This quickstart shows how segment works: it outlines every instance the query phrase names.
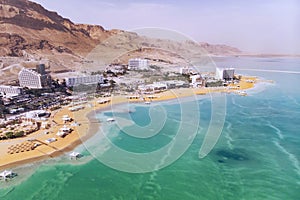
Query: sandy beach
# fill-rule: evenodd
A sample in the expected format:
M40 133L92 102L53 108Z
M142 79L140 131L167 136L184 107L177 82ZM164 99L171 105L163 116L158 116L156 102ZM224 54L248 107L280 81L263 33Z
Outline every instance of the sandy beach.
M96 112L101 112L102 109L110 109L110 107L117 104L150 101L162 101L195 95L203 95L216 92L236 93L248 89L253 88L255 84L260 81L255 77L243 77L239 84L231 85L226 87L214 88L186 88L170 90L152 95L144 95L144 99L128 99L127 96L112 96L109 102L101 104L98 102L101 98L93 100L82 105L84 108L77 111L69 111L70 106L66 106L57 111L52 112L50 119L51 127L45 131L45 129L37 131L25 137L14 139L0 141L0 170L11 168L24 164L42 160L68 153L81 143L89 138L97 132L101 123L94 117ZM41 144L32 150L12 154L8 153L9 149L12 145L21 144L27 142L37 143ZM70 127L74 130L63 139L55 134L65 125ZM70 116L74 121L65 123L61 118L65 115ZM45 141L50 138L56 138L57 141L47 144ZM75 122L81 124L78 126L71 126ZM48 130L48 134L44 133ZM150 96L154 98L149 99Z

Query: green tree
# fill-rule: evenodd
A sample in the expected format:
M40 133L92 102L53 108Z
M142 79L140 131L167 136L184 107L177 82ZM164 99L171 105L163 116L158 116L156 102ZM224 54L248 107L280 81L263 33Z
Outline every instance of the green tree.
M17 132L14 134L16 138L17 137L23 137L24 135L24 131L21 131Z
M4 134L6 135L6 137L10 139L15 138L15 136L13 132L8 132Z

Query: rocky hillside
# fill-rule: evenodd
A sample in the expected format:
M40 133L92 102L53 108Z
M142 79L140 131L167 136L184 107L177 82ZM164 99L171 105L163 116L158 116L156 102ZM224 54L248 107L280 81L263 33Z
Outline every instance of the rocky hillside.
M242 52L242 51L234 47L233 47L226 45L222 45L218 44L214 45L202 42L201 44L200 42L200 47L201 47L206 50L209 54L216 55L234 55L241 54Z
M106 30L102 27L98 25L75 24L68 19L62 17L55 12L49 11L38 4L27 0L0 0L0 56L2 57L0 61L0 73L9 79L12 75L14 79L17 75L10 72L13 71L9 65L14 64L18 62L22 65L29 61L47 60L49 63L50 71L55 74L63 71L82 70L84 67L83 63L99 63L93 61L93 55L98 55L105 60L100 62L105 65L113 60L123 63L127 63L128 58L137 56L150 58L150 59L176 63L180 63L188 57L194 57L199 54L222 55L240 54L238 49L222 45L212 45L205 43L198 44L190 41L184 42L177 42L170 40L165 40L149 38L134 33L118 30ZM16 58L13 62L11 58ZM5 71L5 69L10 69L10 71Z
M0 0L0 39L1 43L0 50L0 55L17 56L23 56L23 50L30 52L43 51L43 50L56 52L60 53L64 52L78 54L83 54L90 51L96 43L110 36L111 32L105 30L100 26L77 24L72 23L69 19L63 18L55 12L51 12L45 9L41 5L25 0Z

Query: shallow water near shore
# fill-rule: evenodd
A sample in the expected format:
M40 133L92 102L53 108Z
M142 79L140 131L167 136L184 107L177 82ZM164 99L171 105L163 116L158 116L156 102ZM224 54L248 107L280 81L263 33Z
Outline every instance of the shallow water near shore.
M135 174L118 171L110 168L94 158L91 154L101 155L112 147L107 143L101 143L98 134L76 149L84 155L82 160L70 161L66 155L36 164L14 169L20 175L10 182L1 182L0 199L11 200L20 199L119 199L161 199L165 200L184 199L275 199L298 199L300 195L300 99L300 74L294 73L264 72L257 72L244 69L263 69L293 71L300 71L300 59L288 58L221 58L216 62L220 66L235 66L238 73L262 77L267 80L274 80L276 83L262 83L249 91L246 97L233 94L228 94L226 98L226 115L224 127L221 136L213 150L204 159L199 159L198 154L211 119L211 99L209 95L195 100L189 99L183 102L187 104L196 101L200 111L200 120L197 135L188 149L180 158L170 165L160 170L148 173ZM150 104L130 104L129 109L133 112L129 114L125 112L129 105L118 105L113 113L108 110L100 113L96 116L102 121L102 132L111 140L114 145L131 152L152 152L170 143L176 134L180 124L180 118L181 112L178 100ZM149 110L154 109L155 117L161 108L165 109L167 118L163 127L159 133L148 140L133 138L120 129L113 123L107 123L105 119L112 116L128 120L123 125L128 128L134 123L142 127L150 123ZM186 124L186 132L192 128ZM192 118L187 124L193 124Z

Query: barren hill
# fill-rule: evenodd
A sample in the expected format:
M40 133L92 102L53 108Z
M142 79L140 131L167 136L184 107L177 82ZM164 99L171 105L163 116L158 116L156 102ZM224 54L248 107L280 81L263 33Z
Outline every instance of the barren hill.
M219 55L224 55L237 54L241 53L238 49L222 45L212 45L205 43L197 43L189 41L180 42L169 40L155 39L139 35L135 33L118 30L106 30L102 27L98 25L75 24L68 19L62 17L55 12L49 11L38 4L27 0L0 0L0 54L1 58L0 63L0 74L3 78L2 82L11 79L16 79L16 71L7 66L19 63L24 66L33 61L41 62L47 62L50 67L50 70L54 75L61 72L76 70L85 70L90 71L98 69L85 69L84 63L108 64L113 61L125 64L130 57L146 57L153 60L159 60L176 64L204 54ZM96 54L98 61L94 62L95 56Z

